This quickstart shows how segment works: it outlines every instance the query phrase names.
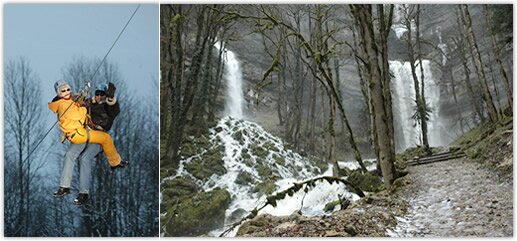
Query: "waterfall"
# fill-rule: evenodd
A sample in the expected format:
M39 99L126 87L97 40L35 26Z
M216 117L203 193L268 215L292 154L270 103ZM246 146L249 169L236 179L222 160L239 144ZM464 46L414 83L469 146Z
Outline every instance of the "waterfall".
M390 70L394 75L392 81L393 103L393 108L396 138L397 151L402 151L410 147L414 147L421 144L421 128L412 118L416 108L414 82L413 81L409 62L389 61L390 66ZM442 137L442 126L439 116L439 107L440 93L439 86L432 74L431 69L431 61L427 60L422 61L424 73L425 88L424 92L427 105L431 108L430 118L427 123L428 125L428 138L430 146L441 146L446 144ZM420 79L420 68L416 68L417 75Z
M395 4L393 20L393 24L392 24L391 28L395 33L398 39L402 39L401 38L408 30L406 24L404 23L405 8L407 7L406 4ZM416 23L414 19L412 19L410 23L412 32L416 32Z
M224 226L209 232L207 236L218 236L232 224L247 216L252 210L267 203L267 196L280 192L298 183L317 177L332 175L332 168L331 164L326 170L321 169L322 163L315 158L304 157L288 148L282 139L272 135L257 124L243 119L243 106L244 100L241 88L242 75L236 55L222 46L225 53L225 69L224 78L227 82L226 110L228 115L220 119L217 126L209 129L210 134L204 147L198 146L196 152L189 155L185 154L179 164L175 174L162 179L162 183L179 178L186 177L193 180L199 192L208 192L217 188L225 189L230 195L231 201L224 211ZM342 183L329 183L324 181L315 183L313 188L299 191L276 202L276 207L269 205L257 213L260 214L287 215L300 211L306 216L326 215L324 208L327 203L337 200L339 194L352 201L358 200L359 196L352 192ZM203 177L194 175L198 165L210 168L216 166L224 171L219 173L215 172ZM227 236L235 236L237 229L235 229ZM374 162L370 162L369 169L376 166ZM220 41L215 47L220 50ZM204 205L203 200L198 200L200 205ZM354 165L349 163L339 163L343 165Z
M255 189L269 180L263 176L263 170L269 169L278 179L274 181L275 191L282 191L298 182L319 176L332 176L332 170L331 165L324 173L316 174L322 171L315 165L311 159L306 158L287 148L285 143L279 138L270 134L257 124L246 120L240 120L230 117L224 117L215 128L210 129L210 142L215 146L211 148L224 150L223 160L226 172L221 175L213 175L208 180L203 181L202 190L208 191L218 187L226 189L232 195L232 200L229 206L225 211L225 226L220 229L213 230L207 235L212 236L218 236L231 224L241 219L256 207L266 203L266 195L259 192ZM340 183L317 182L315 188L307 193L303 191L296 192L292 197L287 197L277 203L276 207L268 206L259 212L259 214L268 213L274 215L288 215L298 210L307 216L323 215L325 204L338 199L338 194L342 194L350 200L360 199L357 195L347 191L347 187ZM173 177L189 175L183 165L198 157L194 156L181 161L177 176ZM248 177L246 183L239 181L243 175ZM234 236L238 229L234 229L229 236Z
M448 48L447 44L443 43L442 38L441 28L439 25L435 31L438 36L439 40L438 48L442 51L442 66L445 66L447 60Z
M225 112L227 116L231 116L235 118L242 119L243 117L243 108L244 98L242 90L242 73L239 62L235 53L227 49L223 43L224 58L225 68L224 78L227 84L226 94L226 98ZM215 43L215 47L220 51L221 44L219 41Z

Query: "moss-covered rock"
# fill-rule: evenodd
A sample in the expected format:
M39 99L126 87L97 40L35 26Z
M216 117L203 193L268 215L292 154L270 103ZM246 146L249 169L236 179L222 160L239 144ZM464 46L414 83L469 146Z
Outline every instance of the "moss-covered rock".
M211 191L199 193L193 195L188 198L184 198L176 205L167 210L167 215L160 220L165 224L164 231L167 236L198 236L206 233L212 230L222 227L224 223L225 213L225 209L227 209L231 201L230 193L226 190L217 188Z
M171 160L166 158L167 157L162 157L160 160L160 177L163 178L175 175L178 167L177 163L172 162Z
M234 223L241 220L247 213L247 211L241 208L239 208L237 209L231 213L231 214L228 218L227 223Z
M268 150L265 149L256 143L253 143L251 146L251 152L256 156L261 158L265 158L268 154L269 153Z
M196 158L185 164L185 169L191 174L195 177L202 180L206 180L207 179L214 174L221 175L225 174L226 170L224 166L224 162L222 159L222 155L220 151L216 149L211 149L206 152L199 158Z
M258 173L262 180L271 179L277 179L278 177L278 176L275 170L270 167L266 164L259 163L258 165L257 163L256 169Z
M277 217L270 214L261 214L253 219L246 222L241 225L238 230L237 235L237 236L241 236L248 233L258 231L261 229L263 229L269 225L277 223L280 218L281 217Z
M245 185L252 183L253 183L254 180L251 174L245 171L243 171L238 174L235 181L236 184Z
M204 135L199 136L201 137L196 138L196 143L200 146L204 147L208 147L210 144L209 138Z
M249 167L252 167L251 155L249 153L247 148L243 148L241 151L241 154L242 162Z
M198 148L197 144L192 142L186 142L182 144L180 152L181 154L181 156L186 157L184 158L190 157L198 153L199 150L200 152L200 148Z
M244 143L243 133L241 131L237 131L233 133L232 136L233 139L239 142L239 144L243 145Z
M340 200L336 200L334 201L328 202L324 207L323 211L328 212L332 212L338 204L339 206L340 204Z
M277 187L274 180L269 179L256 185L254 187L252 190L253 192L266 195L272 194L277 188Z
M275 154L273 154L273 161L274 159L276 163L281 166L285 166L286 162L285 164L285 158L279 155Z
M377 192L382 190L382 181L379 177L372 174L368 172L364 173L364 174L357 171L355 171L349 174L347 181L348 181L363 191L370 192Z
M273 142L269 141L263 144L263 148L264 148L270 152L279 152L279 150Z
M223 128L221 127L217 127L213 130L216 130L214 131L218 133L223 131Z
M199 191L199 187L195 184L194 180L188 177L177 177L177 178L163 182L160 186L163 197L163 199L181 198L181 197L190 195Z
M352 172L352 170L346 167L340 167L339 172L339 176L349 176Z
M253 167L254 165L253 160L252 162L251 156L245 154L241 156L242 158L242 163L249 167Z

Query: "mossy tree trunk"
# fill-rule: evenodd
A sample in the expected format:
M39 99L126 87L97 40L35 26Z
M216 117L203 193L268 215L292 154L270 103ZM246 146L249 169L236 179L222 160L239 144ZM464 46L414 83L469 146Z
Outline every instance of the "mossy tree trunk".
M377 9L379 22L380 22L378 30L379 31L377 44L377 49L380 50L381 61L378 63L381 67L381 72L383 95L385 102L386 116L387 120L386 120L389 133L390 155L393 155L389 158L395 160L395 138L392 108L392 100L390 86L391 78L388 59L388 50L387 39L391 30L394 8L394 4L386 5L390 8L386 12L383 4L377 4Z
M376 41L376 36L380 32L374 32L372 9L372 5L363 5L355 4L351 6L351 12L357 24L359 41L363 54L362 58L365 62L365 67L366 71L365 76L368 81L368 85L372 100L375 124L379 147L379 153L378 160L380 160L385 187L389 190L396 176L394 164L394 159L395 155L392 150L391 141L393 137L390 133L388 122L389 118L387 112L392 111L387 109L384 88L390 88L384 84L381 74L381 67L379 64L383 59L379 60L380 53Z
M474 32L472 28L472 21L467 4L460 5L462 13L463 18L462 18L468 41L470 47L472 52L472 56L476 69L478 77L481 87L481 91L484 103L487 106L488 114L490 121L495 123L498 119L498 112L493 102L491 94L488 85L483 64Z
M358 25L356 21L352 27L353 47L351 48L354 53L354 59L356 63L357 67L357 72L359 77L361 88L361 92L365 101L365 105L368 109L369 129L369 133L370 143L375 153L375 156L379 157L379 148L375 126L372 100L369 92L368 85L363 73L366 71L364 63L362 61L361 56L365 56L357 41L358 39L356 35ZM380 161L376 161L376 168L378 171L379 175L381 175L381 168Z
M494 54L495 60L501 75L503 78L503 83L505 87L505 92L507 96L508 105L509 107L513 107L513 101L512 90L508 76L503 66L500 54L500 47L498 47L497 43L496 34L492 26L492 18L490 12L488 8L488 5L484 4L483 7L484 12L487 24L488 29L489 27L490 33L492 46L492 50Z

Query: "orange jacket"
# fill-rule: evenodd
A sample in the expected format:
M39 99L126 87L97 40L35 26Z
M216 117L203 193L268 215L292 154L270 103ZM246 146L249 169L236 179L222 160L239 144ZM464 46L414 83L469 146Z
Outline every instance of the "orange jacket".
M65 99L57 97L53 99L53 101L48 104L49 109L58 114L59 127L67 136L72 133L75 133L76 130L84 128L84 124L86 121L87 113L87 109L79 104L73 101L73 96L69 99Z

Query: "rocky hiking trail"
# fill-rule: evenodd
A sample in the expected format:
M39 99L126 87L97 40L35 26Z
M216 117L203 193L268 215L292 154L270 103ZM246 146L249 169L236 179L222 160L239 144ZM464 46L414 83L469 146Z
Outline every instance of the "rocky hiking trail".
M463 237L467 236L490 237L513 236L513 182L498 180L497 175L476 163L462 158L458 158L445 161L410 167L410 173L407 177L407 185L402 188L400 195L407 203L407 213L402 217L397 217L397 225L394 230L388 230L388 236L409 237Z

